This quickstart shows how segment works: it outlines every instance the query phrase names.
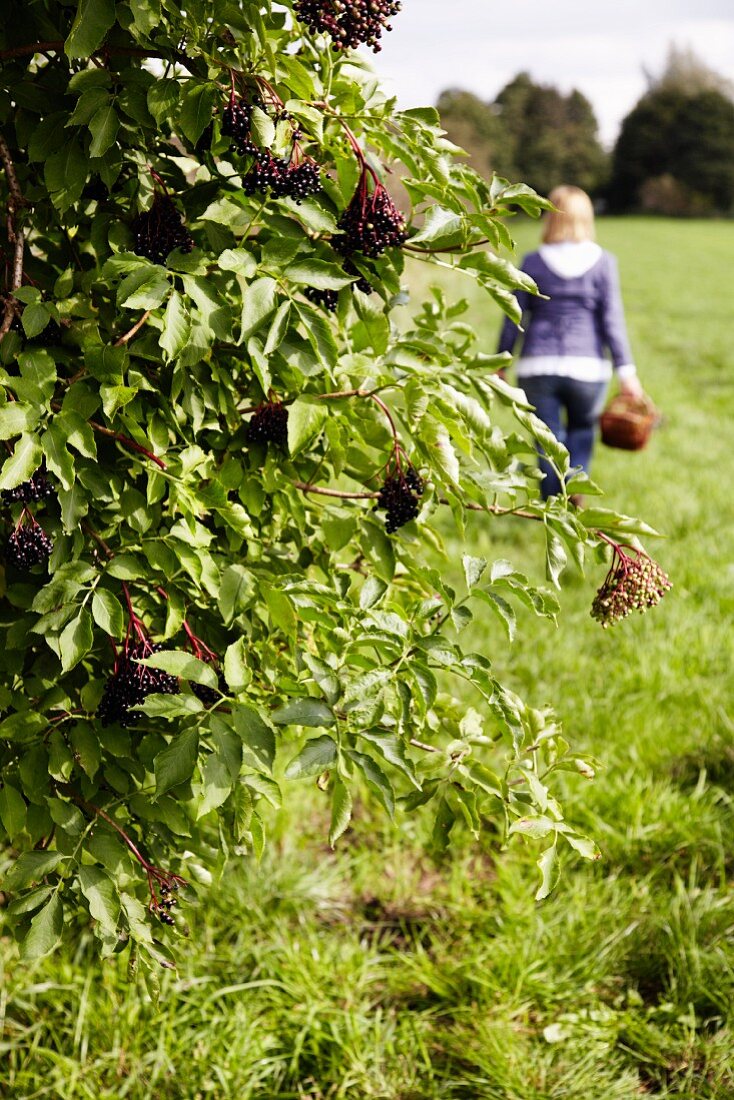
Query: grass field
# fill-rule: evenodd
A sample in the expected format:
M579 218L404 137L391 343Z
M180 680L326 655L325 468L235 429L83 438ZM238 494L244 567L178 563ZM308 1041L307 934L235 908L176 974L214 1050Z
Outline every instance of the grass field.
M535 854L519 845L502 854L460 842L439 867L424 855L421 821L399 836L363 807L353 833L334 855L323 843L323 814L308 791L291 815L273 822L273 843L260 868L243 861L192 917L193 935L178 975L164 975L158 1008L115 960L99 965L88 942L29 971L17 966L9 940L0 941L6 967L0 996L0 1096L11 1098L161 1098L447 1100L627 1100L639 1097L734 1100L734 700L733 696L734 522L731 493L734 363L731 282L734 224L619 219L600 224L600 241L619 255L632 338L643 380L664 413L664 425L644 453L599 452L594 473L617 510L643 516L668 537L651 547L675 583L657 611L603 632L587 613L599 577L569 578L559 630L525 619L511 650L491 625L471 628L510 683L537 705L553 701L573 742L601 759L604 769L594 784L570 779L566 794L576 821L597 838L605 858L597 865L570 863L557 893L543 905L533 903ZM511 557L540 579L543 555L532 523L478 519L471 528L471 553ZM499 316L477 297L473 319L493 346ZM537 238L535 226L520 228L528 246Z

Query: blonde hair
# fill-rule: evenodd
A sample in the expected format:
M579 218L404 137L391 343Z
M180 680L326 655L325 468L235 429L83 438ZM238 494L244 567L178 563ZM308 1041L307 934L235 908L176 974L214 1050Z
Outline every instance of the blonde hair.
M593 205L588 195L580 188L568 185L562 185L554 189L548 197L556 209L548 212L545 216L542 237L543 243L552 243L564 241L579 241L594 240L595 234Z

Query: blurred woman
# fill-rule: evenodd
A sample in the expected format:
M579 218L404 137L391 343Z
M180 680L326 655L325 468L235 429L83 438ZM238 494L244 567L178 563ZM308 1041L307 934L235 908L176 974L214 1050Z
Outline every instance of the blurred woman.
M622 391L634 397L642 394L628 340L615 257L595 243L594 213L589 195L575 186L559 186L548 197L556 208L545 216L540 249L525 256L521 268L533 278L545 300L520 290L516 295L523 313L524 334L516 369L517 381L540 417L569 451L571 465L589 472L596 430L613 371L618 377ZM508 317L503 324L498 351L512 353L520 335L518 327ZM544 499L561 492L560 481L550 465L542 458L539 465L545 476L541 488ZM580 498L572 496L574 503L581 503Z

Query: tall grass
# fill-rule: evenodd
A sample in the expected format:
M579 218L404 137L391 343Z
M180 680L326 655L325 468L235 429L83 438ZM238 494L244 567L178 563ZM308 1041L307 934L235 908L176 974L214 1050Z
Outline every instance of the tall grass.
M164 974L158 1006L115 959L98 964L89 940L29 970L19 966L10 936L0 942L5 971L0 996L0 1095L15 1098L234 1098L422 1100L630 1100L638 1096L734 1099L734 940L732 780L734 776L731 613L734 608L734 516L730 501L734 368L730 285L734 224L620 220L602 222L599 236L620 258L631 333L642 377L665 417L648 451L635 455L599 450L594 471L613 508L642 516L668 536L653 548L676 585L657 610L604 632L588 616L597 577L570 579L558 630L526 619L512 648L489 622L469 627L510 683L538 705L553 701L573 742L601 759L604 768L594 785L571 779L566 792L576 820L599 840L605 858L595 867L570 862L558 893L539 907L532 902L533 854L518 847L498 855L489 840L478 848L460 840L445 863L436 866L424 855L425 825L418 820L399 834L362 806L354 831L335 855L323 845L324 810L310 791L273 824L273 843L261 866L240 859L193 918L190 944L178 974ZM511 557L540 578L542 555L533 525L476 518L469 529L470 552ZM491 348L499 319L477 296L473 314ZM425 280L423 267L411 275L417 285Z

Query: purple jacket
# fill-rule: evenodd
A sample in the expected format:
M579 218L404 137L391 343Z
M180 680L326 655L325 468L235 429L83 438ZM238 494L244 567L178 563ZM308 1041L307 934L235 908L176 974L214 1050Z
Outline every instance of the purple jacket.
M543 258L542 252L552 259L554 246L546 246L543 250L527 254L522 263L522 269L534 279L541 293L548 296L548 300L538 298L524 291L517 291L516 296L523 313L525 332L522 344L522 362L538 357L580 357L604 360L608 349L615 369L633 363L625 323L616 258L611 253L598 249L598 257L586 271L578 275L562 275ZM498 350L502 352L513 352L520 329L507 317L502 328Z

